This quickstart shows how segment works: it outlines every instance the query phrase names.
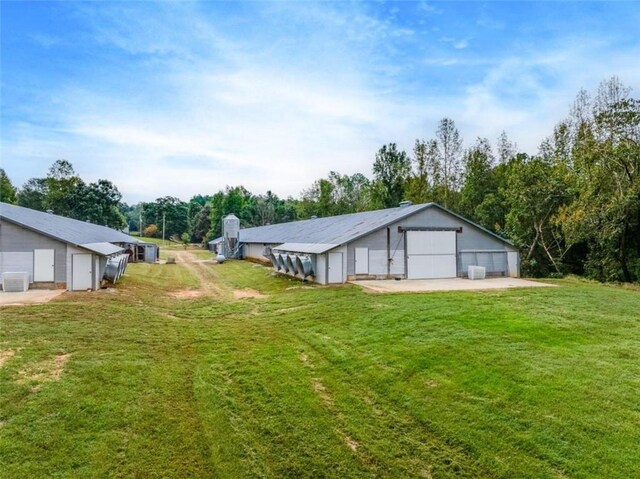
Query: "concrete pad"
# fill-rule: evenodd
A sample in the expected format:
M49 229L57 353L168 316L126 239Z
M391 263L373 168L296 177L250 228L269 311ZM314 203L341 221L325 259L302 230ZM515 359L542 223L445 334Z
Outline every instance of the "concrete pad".
M67 291L61 289L57 290L40 290L36 289L34 290L29 290L25 292L8 292L0 291L0 306L18 306L32 304L45 303L58 296L59 296Z
M526 287L555 287L555 285L518 278L502 278L490 278L482 280L472 280L464 278L437 279L421 280L358 280L349 282L369 290L382 293L401 292L419 292L452 291L481 290L502 289Z

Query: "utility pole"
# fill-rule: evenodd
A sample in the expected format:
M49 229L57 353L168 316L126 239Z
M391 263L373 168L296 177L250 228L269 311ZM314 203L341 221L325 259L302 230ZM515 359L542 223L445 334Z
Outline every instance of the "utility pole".
M142 227L142 215L140 212L139 219L139 237L141 237L143 236Z
M166 246L165 241L165 213L163 210L163 223L162 232L163 246Z

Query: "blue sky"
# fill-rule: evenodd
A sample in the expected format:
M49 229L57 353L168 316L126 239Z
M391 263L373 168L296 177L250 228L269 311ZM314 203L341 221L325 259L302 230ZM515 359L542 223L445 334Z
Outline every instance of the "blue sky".
M115 2L1 2L1 114L2 166L18 186L32 176L43 176L51 163L60 157L71 161L85 180L112 179L129 203L172 194L186 200L195 193L210 194L227 185L241 184L257 194L270 189L280 196L295 195L331 170L350 174L359 171L369 175L376 150L384 143L396 142L409 152L416 138L431 138L441 117L453 117L469 147L479 135L494 141L504 129L523 152L536 153L538 144L566 114L580 87L593 92L601 80L617 74L639 96L640 77L640 5L635 2L396 2Z

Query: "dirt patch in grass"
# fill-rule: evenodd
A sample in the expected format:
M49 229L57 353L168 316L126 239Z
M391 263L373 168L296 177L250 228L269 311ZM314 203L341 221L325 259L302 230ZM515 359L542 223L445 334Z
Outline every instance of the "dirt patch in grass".
M318 378L313 378L313 386L314 390L322 400L325 405L331 409L335 407L333 399L329 393L326 388Z
M250 289L245 289L243 290L235 290L233 291L233 295L236 299L251 298L256 298L261 299L268 298L269 296L258 292L254 290Z
M3 367L5 363L15 355L15 351L10 349L5 351L0 351L0 368Z
M15 382L19 384L35 383L31 388L32 392L38 391L45 383L59 380L61 376L65 366L71 355L70 353L57 354L52 360L46 360L38 363L18 372L19 377Z
M356 452L359 445L357 441L354 440L354 439L347 435L343 435L343 438L348 448L352 450L354 452Z
M285 308L282 308L275 311L278 313L285 313L294 312L299 310L306 309L310 307L309 305L300 305L302 306L297 306Z
M181 290L179 291L169 292L169 296L180 299L186 299L200 297L206 294L206 291L200 290Z
M430 466L428 466L422 470L421 473L421 477L425 478L426 479L432 479L432 467Z

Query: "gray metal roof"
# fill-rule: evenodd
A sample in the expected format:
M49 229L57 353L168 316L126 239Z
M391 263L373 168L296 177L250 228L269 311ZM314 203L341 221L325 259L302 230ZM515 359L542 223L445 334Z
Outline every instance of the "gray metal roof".
M146 243L121 232L107 227L22 207L0 202L0 218L22 226L26 228L68 243L80 246L93 243L122 243L141 244Z
M411 215L430 206L430 204L422 204L350 214L291 222L244 229L240 229L240 241L246 243L298 243L331 244L338 245L346 243L396 221Z
M89 243L85 244L78 245L83 248L91 251L103 256L109 256L124 250L124 248L114 245L110 243Z
M285 251L300 253L307 253L320 254L340 246L337 244L311 243L285 243L273 248L274 250Z
M436 208L454 216L496 238L508 244L512 243L496 234L435 203L421 204L357 213L290 222L251 228L241 229L239 235L240 242L247 243L279 244L286 243L303 244L338 245L345 244L411 215L428 208ZM214 243L222 240L222 238L216 238L209 243ZM283 249L281 245L277 249Z

